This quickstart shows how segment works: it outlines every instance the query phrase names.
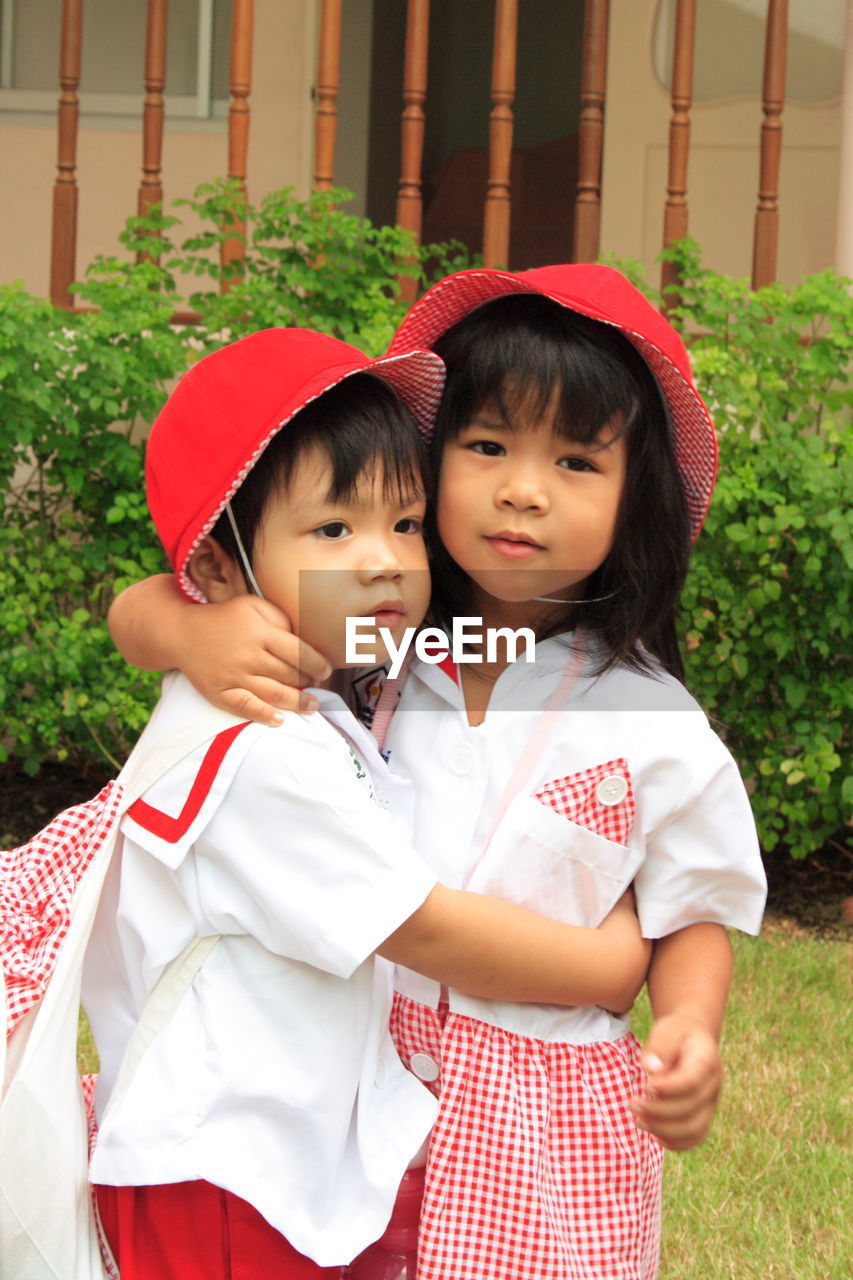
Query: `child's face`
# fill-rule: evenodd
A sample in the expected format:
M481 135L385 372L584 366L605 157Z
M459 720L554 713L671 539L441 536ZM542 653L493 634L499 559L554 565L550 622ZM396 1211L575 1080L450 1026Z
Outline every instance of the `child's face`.
M487 402L444 448L440 468L437 520L439 534L447 551L474 582L476 603L508 606L530 601L529 616L534 626L537 616L553 615L553 607L532 602L539 596L571 600L582 595L581 583L600 566L611 549L626 472L626 442L619 434L620 421L603 429L594 445L574 443L553 430L555 402L546 413L535 415L529 401L516 407L508 424L496 402Z
M419 626L429 603L430 581L422 528L426 504L422 492L400 499L393 490L385 495L383 472L363 475L353 499L332 501L327 498L333 475L325 452L318 447L305 452L296 465L286 491L269 496L253 546L252 568L263 595L286 612L296 633L326 657L334 668L346 666L346 632L346 617L375 619L375 625L389 628L397 645L406 627ZM377 661L385 661L386 650L378 638L375 647ZM369 631L362 631L362 652L370 652Z

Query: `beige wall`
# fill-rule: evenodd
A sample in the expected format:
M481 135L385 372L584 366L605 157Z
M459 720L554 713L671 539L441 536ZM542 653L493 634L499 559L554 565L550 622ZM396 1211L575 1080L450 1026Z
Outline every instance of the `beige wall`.
M654 74L651 51L657 0L611 0L602 214L602 252L643 260L652 281L658 279L660 267L653 264L661 245L667 176L667 142L670 112L670 98ZM694 105L691 112L691 147L688 180L689 231L703 246L705 264L714 269L740 276L750 275L754 215L757 202L761 103L757 96ZM789 101L783 112L783 154L780 185L779 279L793 283L805 273L834 266L841 113L839 103L805 105Z
M653 72L652 47L656 0L611 0L610 39L602 217L602 252L641 259L654 280L660 269L653 264L662 239L670 99ZM256 0L249 175L250 198L254 201L277 186L290 185L307 195L313 171L313 106L310 94L315 72L320 0ZM749 275L757 186L761 105L758 96L693 106L688 198L691 232L704 245L706 265L738 275ZM783 116L779 276L787 282L835 262L841 105L788 103ZM37 295L48 292L51 196L56 170L55 111L39 115L0 113L0 154L3 158L3 199L0 208L0 281L21 278ZM81 118L77 175L80 198L77 267L80 274L95 254L113 252L126 215L135 211L142 160L138 120ZM368 76L373 0L348 0L340 107L338 179L363 193L366 181ZM227 122L175 123L167 125L163 163L166 201L192 192L197 184L227 171ZM397 119L401 96L395 82L388 107Z
M274 188L290 184L305 195L310 187L313 152L313 108L310 94L314 76L318 0L256 0L249 156L249 196L254 202ZM56 172L56 129L54 113L34 114L0 112L0 153L3 167L2 234L0 238L0 280L23 279L30 291L43 296L48 293L52 187ZM141 142L138 120L81 117L77 170L79 209L77 268L79 274L94 255L118 250L117 236L127 215L134 212L141 173ZM196 185L227 172L227 122L168 122L164 140L163 170L165 201L191 194Z

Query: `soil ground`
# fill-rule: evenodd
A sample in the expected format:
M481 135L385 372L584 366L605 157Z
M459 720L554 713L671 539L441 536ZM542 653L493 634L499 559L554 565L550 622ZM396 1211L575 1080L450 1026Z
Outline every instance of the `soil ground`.
M765 856L769 888L767 912L778 926L795 933L801 930L826 936L849 936L853 922L853 856L848 833L842 832L806 860L794 860L784 849ZM50 764L44 766L35 778L28 777L10 763L0 766L0 848L9 848L23 842L62 809L94 796L114 773L108 766L87 765L81 768L70 765Z

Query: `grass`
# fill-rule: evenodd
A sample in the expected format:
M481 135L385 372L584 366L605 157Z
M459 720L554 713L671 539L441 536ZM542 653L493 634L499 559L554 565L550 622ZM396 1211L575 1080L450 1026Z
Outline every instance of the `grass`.
M847 1280L853 1248L853 1180L851 1176L850 1050L851 1046L850 955L846 942L794 932L769 921L761 938L734 937L736 967L723 1049L727 1079L711 1135L704 1145L688 1153L668 1154L665 1163L662 1261L659 1280ZM649 1023L647 1005L634 1018L639 1035Z
M665 1165L662 1263L658 1280L847 1280L853 1248L853 1180L851 1176L850 1048L853 1043L850 994L851 956L846 941L810 935L794 926L770 920L759 940L735 935L735 972L723 1050L727 1081L710 1138L690 1153L668 1153ZM81 1070L97 1069L88 1026L81 1029ZM642 1038L650 1018L647 1002L641 1000L634 1017L635 1029Z

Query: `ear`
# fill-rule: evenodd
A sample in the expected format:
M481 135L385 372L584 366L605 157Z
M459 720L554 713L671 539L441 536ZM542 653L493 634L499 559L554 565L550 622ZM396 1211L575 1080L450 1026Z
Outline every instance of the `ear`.
M222 602L247 593L247 587L241 570L234 559L211 536L205 536L191 555L187 568L188 575L210 603Z

